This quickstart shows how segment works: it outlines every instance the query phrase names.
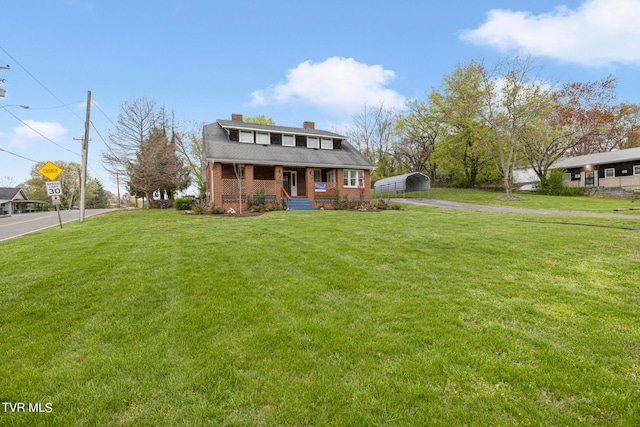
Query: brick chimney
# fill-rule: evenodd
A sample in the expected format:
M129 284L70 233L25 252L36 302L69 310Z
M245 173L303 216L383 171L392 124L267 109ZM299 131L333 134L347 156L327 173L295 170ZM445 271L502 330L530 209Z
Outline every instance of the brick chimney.
M243 115L241 114L232 114L231 116L231 120L236 121L243 121Z
M306 121L304 122L303 123L303 128L306 129L315 129L315 124L314 122Z

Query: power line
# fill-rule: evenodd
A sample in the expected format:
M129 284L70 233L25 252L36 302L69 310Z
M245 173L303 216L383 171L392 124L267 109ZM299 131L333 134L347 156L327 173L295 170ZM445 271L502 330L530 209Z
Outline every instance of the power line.
M12 112L7 109L4 109L7 113L14 117L14 118L46 140L52 143L60 148L73 154L79 155L80 154L74 152L59 144L44 135L35 129L27 123L21 119Z
M64 102L46 86L41 82L32 74L18 61L1 46L0 45L0 49L25 72L35 81L42 87L57 100L59 101L61 105L65 107L73 114L81 120L84 120L78 114L69 107L69 105Z
M4 149L0 148L0 151L2 151L15 156L18 157L23 158L23 159L31 161L35 163L38 163L38 161L31 159L15 153L9 151Z

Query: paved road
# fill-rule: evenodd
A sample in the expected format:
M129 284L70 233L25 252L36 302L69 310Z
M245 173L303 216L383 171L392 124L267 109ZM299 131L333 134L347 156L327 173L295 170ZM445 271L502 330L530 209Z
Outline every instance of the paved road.
M4 217L0 218L0 242L6 240L22 236L22 235L38 231L52 227L59 227L59 221L56 211L50 212L38 212L19 214L15 214L9 217ZM79 220L80 210L64 210L59 213L63 224L69 222ZM85 218L96 215L115 211L118 209L85 209Z
M635 220L640 220L640 215L609 214L605 213L597 213L574 211L559 211L553 210L531 209L513 207L489 205L480 205L458 202L429 199L404 199L398 198L391 200L398 203L419 205L442 208L488 212L499 213L508 213L529 214L562 216L585 217L612 218Z

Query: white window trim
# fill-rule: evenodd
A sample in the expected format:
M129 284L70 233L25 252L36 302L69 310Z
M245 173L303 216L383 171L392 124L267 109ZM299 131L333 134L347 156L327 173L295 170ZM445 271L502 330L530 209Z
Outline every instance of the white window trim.
M615 168L607 168L605 169L604 170L604 178L614 178L616 176L615 173ZM608 176L608 172L611 171L613 171L611 176Z
M313 136L308 136L307 139L307 148L315 148L315 149L319 148L319 137Z
M633 168L633 175L636 176L640 175L640 165L634 165Z
M333 140L330 138L321 138L321 149L333 149Z
M239 142L244 143L253 143L253 131L239 130ZM250 140L247 140L247 137L250 136ZM243 139L243 134L246 137L244 138Z
M270 134L267 132L256 132L256 144L266 145L270 145ZM265 139L263 140L261 142L261 139Z
M294 147L296 146L296 140L295 135L285 134L283 134L282 144L283 146ZM287 138L290 138L290 142L289 143L285 143L285 142Z
M344 173L343 180L343 188L364 188L364 170L352 170L346 169L342 172Z
M336 170L332 170L327 172L327 182L332 183L336 183L337 179L337 174Z

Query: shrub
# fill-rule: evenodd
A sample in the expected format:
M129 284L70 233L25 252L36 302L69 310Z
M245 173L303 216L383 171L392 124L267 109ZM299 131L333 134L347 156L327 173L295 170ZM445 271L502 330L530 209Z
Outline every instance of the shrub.
M180 198L176 198L174 202L174 206L176 210L187 210L191 208L192 204L192 198L190 197L184 197Z
M381 199L377 201L377 203L373 206L377 209L384 210L388 210L390 207L388 203L385 200Z
M254 197L249 197L247 200L247 207L249 211L256 212L261 212L267 210L266 199L264 189L259 189Z
M216 207L212 205L210 208L210 210L211 214L216 215L224 214L225 213L225 209L220 207Z
M192 212L197 215L204 215L204 214L207 209L202 204L198 203L197 203L193 205L193 208L191 208L191 212Z
M584 189L580 187L566 187L564 179L565 175L565 171L558 169L552 169L548 174L546 178L540 184L540 194L559 196L580 196L584 194Z

